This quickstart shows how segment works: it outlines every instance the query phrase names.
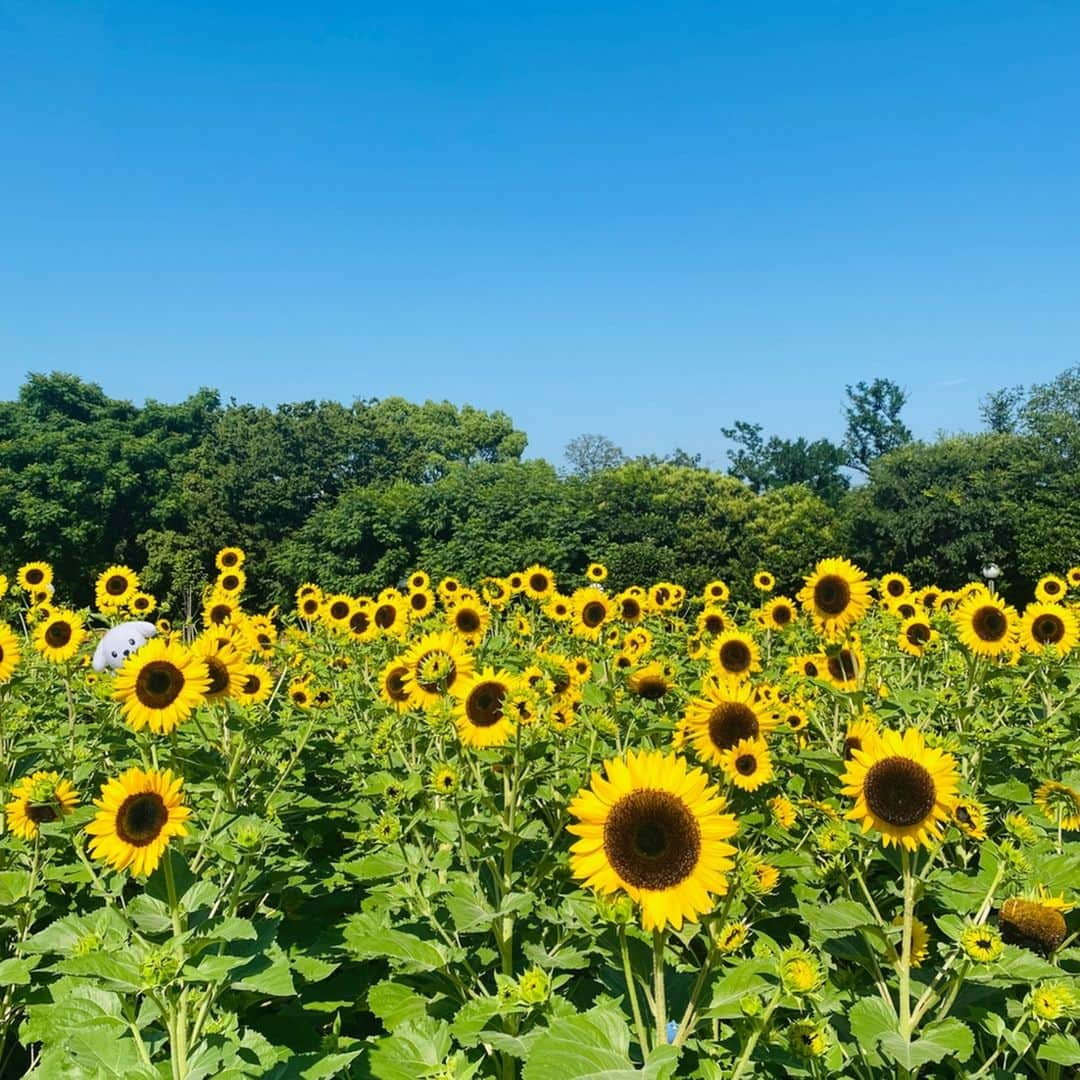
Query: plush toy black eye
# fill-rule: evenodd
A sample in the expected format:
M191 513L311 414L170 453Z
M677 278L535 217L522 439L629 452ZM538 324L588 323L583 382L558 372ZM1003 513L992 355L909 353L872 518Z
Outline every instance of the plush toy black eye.
M136 645L136 643L135 639L129 639L129 643L132 647Z
M112 651L111 655L112 655L113 658L116 658L118 655L116 651Z
M126 649L122 652L125 657L129 656L130 652L131 651Z

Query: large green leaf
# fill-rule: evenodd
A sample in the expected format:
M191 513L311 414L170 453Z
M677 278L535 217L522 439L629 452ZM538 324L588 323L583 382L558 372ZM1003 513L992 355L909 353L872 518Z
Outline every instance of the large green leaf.
M888 1057L908 1070L914 1070L931 1063L937 1063L952 1055L962 1063L970 1057L974 1049L974 1038L970 1029L962 1022L953 1017L928 1026L921 1031L918 1038L909 1042L896 1031L886 1032L880 1039L880 1047Z

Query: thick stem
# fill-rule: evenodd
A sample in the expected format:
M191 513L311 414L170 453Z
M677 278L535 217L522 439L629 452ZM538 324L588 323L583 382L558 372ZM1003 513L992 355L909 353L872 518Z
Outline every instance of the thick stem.
M634 981L634 977L630 960L625 926L619 924L618 935L624 977L626 984L636 1031L643 1058L648 1055L649 1045L647 1031L644 1024Z
M656 1045L661 1046L667 1042L667 1026L664 953L665 941L664 931L654 928L653 935L654 1014L656 1029Z
M906 847L901 847L901 857L903 881L903 900L904 904L903 919L902 944L899 972L899 1014L900 1032L905 1039L910 1041L912 1033L910 979L912 930L914 906L914 891L915 881L910 862L910 856Z

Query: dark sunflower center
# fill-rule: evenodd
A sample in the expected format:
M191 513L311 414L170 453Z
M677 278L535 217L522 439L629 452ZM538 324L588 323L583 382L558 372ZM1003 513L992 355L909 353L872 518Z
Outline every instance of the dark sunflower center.
M345 601L338 600L332 603L329 609L329 613L332 618L337 621L345 620L349 613L350 605Z
M621 604L621 616L624 620L631 621L635 621L640 617L641 609L639 604L636 599L630 598L625 598Z
M598 601L590 601L583 606L582 613L582 621L585 626L591 629L600 625L603 621L606 615L606 606Z
M961 805L956 808L956 819L965 825L972 825L972 818L967 808Z
M571 683L570 674L561 669L552 676L553 693L557 695L562 693L568 689Z
M465 634L473 634L479 631L481 623L481 619L477 612L466 607L455 614L455 625L458 630Z
M637 685L637 692L639 696L647 700L657 700L663 697L669 687L666 681L662 676L647 676L639 681Z
M169 706L179 697L184 685L184 675L172 662L165 660L157 660L144 665L136 678L135 691L136 697L143 706L152 709L163 709Z
M222 624L230 619L232 614L232 609L230 605L220 604L212 607L209 614L211 623L218 625Z
M804 674L808 677L814 678L820 673L817 664L813 661L806 661L803 665Z
M228 689L230 681L229 669L218 657L208 656L203 658L207 666L210 678L210 684L206 692L208 697L220 694Z
M415 593L410 598L410 605L414 611L422 611L426 609L427 605L427 598L425 594L421 593Z
M374 617L375 625L381 629L386 630L393 626L397 616L397 610L395 606L391 604L385 604L379 606L376 610Z
M911 826L926 819L936 804L937 792L933 777L923 765L904 756L893 756L876 762L868 771L863 782L863 791L867 805L872 813L894 827L902 828Z
M222 587L227 591L231 592L236 590L239 585L239 578L234 574L228 574L221 579Z
M908 603L904 603L897 606L897 612L902 618L906 619L914 617L916 613L914 606Z
M849 736L844 740L843 755L844 760L851 760L855 751L863 749L862 740L856 736Z
M507 691L506 686L496 681L480 682L470 693L466 701L465 710L470 723L478 727L489 727L499 722L503 716L503 704Z
M906 636L909 643L915 646L922 646L928 643L930 639L930 627L925 624L917 623L908 627L906 631Z
M70 623L62 620L58 620L51 623L46 629L44 637L50 647L58 649L67 645L72 637L73 629Z
M741 673L747 670L751 663L752 655L748 646L742 641L733 640L724 643L719 650L719 657L720 665L727 671L733 673Z
M350 628L354 633L361 634L365 632L370 624L370 621L365 611L357 611L350 617L349 624Z
M105 591L112 596L120 596L128 589L128 582L126 578L121 575L111 575L107 580L105 584Z
M236 554L232 552L226 552L222 557L221 561L223 568L232 568L237 564L238 558Z
M168 811L161 796L155 792L146 792L128 796L121 805L116 816L116 834L123 842L136 847L143 847L155 840L168 820Z
M792 610L786 605L777 605L773 610L772 615L774 622L780 625L786 625L791 621L793 614Z
M255 674L250 673L246 676L242 692L248 695L253 695L257 694L261 687L262 683L261 679Z
M745 754L738 757L735 763L736 770L740 775L747 776L753 775L757 769L757 760L755 756L751 754Z
M748 706L739 702L723 702L716 706L710 715L708 724L710 739L718 749L727 750L734 746L743 739L757 738L759 731L759 721L753 710Z
M1054 581L1049 581L1044 586L1044 592L1050 595L1056 595L1060 590L1058 583Z
M137 610L145 610L148 606L148 602L146 598L142 597L137 597L132 606Z
M56 809L52 804L30 804L26 806L25 811L27 818L35 824L49 823L57 820L58 816Z
M983 606L977 610L972 617L972 628L975 634L983 641L994 643L1005 637L1008 627L1008 622L1005 616L996 606Z
M545 574L535 573L529 577L529 586L533 591L540 592L546 591L548 584L548 579Z
M701 851L701 835L697 820L685 803L671 792L653 789L640 789L623 796L611 809L604 827L604 849L608 861L625 882L637 888L655 890L672 888L690 876L697 866Z
M903 595L905 591L903 583L894 579L889 582L887 586L888 594L894 597L899 597Z
M319 606L318 601L313 598L309 598L304 601L302 608L304 615L311 616L316 614Z
M1067 931L1064 919L1059 911L1031 901L1016 898L1005 901L999 912L999 924L1004 942L1008 944L1015 944L1046 955L1055 951L1063 942Z
M855 680L856 675L856 665L855 658L849 650L841 649L837 654L828 658L827 664L830 675L837 681L843 682Z
M814 589L814 600L816 608L828 616L835 616L844 612L851 600L851 593L849 584L843 577L836 575L826 575L819 580Z
M1064 622L1057 616L1052 614L1045 614L1036 619L1032 628L1033 637L1039 644L1056 644L1060 642L1065 632Z
M32 586L40 584L44 579L44 572L39 568L32 568L27 571L25 575L25 579L28 584Z
M660 587L653 591L653 597L657 605L664 605L668 600L670 596L670 591L664 587Z
M722 632L725 624L723 617L717 614L708 614L704 620L704 629L709 633L714 634L718 634Z

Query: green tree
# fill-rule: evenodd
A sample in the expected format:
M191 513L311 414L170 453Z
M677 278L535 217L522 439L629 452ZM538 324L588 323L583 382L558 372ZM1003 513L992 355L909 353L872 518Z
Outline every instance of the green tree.
M871 463L876 459L909 442L913 436L899 416L907 399L907 393L897 384L888 378L875 378L871 383L863 381L845 387L848 402L845 408L846 428L843 444L849 467L865 474L869 474Z
M807 489L828 503L836 503L848 489L850 483L840 470L847 464L847 452L825 438L811 442L802 437L791 440L772 436L766 440L762 434L762 425L737 420L732 428L721 428L722 434L737 445L727 453L731 464L728 473L744 482L756 493L797 484L805 485Z

